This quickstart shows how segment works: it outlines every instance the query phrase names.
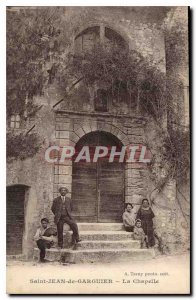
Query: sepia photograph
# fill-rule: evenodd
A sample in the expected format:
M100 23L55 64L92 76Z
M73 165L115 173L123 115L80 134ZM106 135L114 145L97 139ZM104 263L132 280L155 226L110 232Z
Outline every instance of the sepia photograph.
M189 41L191 12L189 6L6 6L6 156L6 250L7 294L16 294L190 294L190 130L189 69Z

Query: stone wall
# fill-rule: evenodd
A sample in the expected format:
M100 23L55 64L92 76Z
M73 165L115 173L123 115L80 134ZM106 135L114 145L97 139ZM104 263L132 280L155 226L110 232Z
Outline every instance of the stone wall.
M53 220L50 210L53 198L53 167L45 161L44 156L45 151L54 138L55 129L54 128L55 124L54 121L54 114L48 107L44 107L38 114L35 121L36 127L36 131L39 127L39 135L43 142L42 148L40 150L34 157L23 160L9 160L7 163L7 186L10 186L20 184L28 187L28 191L26 194L25 221L23 248L23 253L31 256L33 247L33 237L37 228L40 224L40 219L46 216Z
M58 137L56 142L59 146L70 145L76 146L74 145L86 134L97 131L109 132L120 140L124 146L135 145L140 145L144 143L143 129L143 125L145 121L143 118L134 116L130 117L126 117L122 115L117 117L114 115L109 114L87 113L83 113L65 112L61 111L56 114L56 136ZM133 202L133 194L135 198L134 203L138 204L143 197L145 197L146 192L145 175L145 170L143 166L135 166L130 163L126 163L125 170L125 202ZM71 161L67 161L64 166L55 167L55 172L58 170L58 175L55 173L54 192L54 196L57 195L59 186L65 184L71 192L71 175L72 177ZM65 176L60 176L62 171Z

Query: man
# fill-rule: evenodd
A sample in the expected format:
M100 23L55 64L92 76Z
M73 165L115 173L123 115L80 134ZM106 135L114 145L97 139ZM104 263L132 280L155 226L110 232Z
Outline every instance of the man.
M74 244L80 242L78 230L78 227L76 223L73 219L71 215L71 200L70 198L66 196L68 192L68 188L60 187L59 190L60 196L54 199L53 202L51 209L54 215L54 221L57 226L58 240L58 246L63 249L63 227L65 223L68 224L73 232L72 239L72 245L76 245Z
M40 262L42 263L46 262L45 258L46 248L50 248L52 246L53 242L53 236L47 237L49 236L44 236L44 235L46 231L49 227L49 220L46 218L42 218L41 221L41 227L37 229L36 233L34 237L35 242L36 240L37 245L40 250Z

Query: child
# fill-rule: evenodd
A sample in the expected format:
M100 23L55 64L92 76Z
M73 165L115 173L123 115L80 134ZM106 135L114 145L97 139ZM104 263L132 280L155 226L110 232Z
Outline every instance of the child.
M134 209L132 204L131 203L127 203L125 211L123 214L123 223L126 231L131 232L133 232L134 227L135 223L136 213Z
M54 245L55 237L57 234L56 229L53 228L49 226L49 220L46 218L42 218L41 221L41 227L38 228L34 237L35 242L36 240L37 245L40 250L40 262L43 263L48 261L45 258L46 253L46 249L48 249L52 247Z
M135 224L133 232L133 236L135 240L140 240L141 242L141 248L145 247L144 246L144 242L146 241L147 243L147 237L145 235L144 231L142 227L141 220L139 219L138 218L135 222Z

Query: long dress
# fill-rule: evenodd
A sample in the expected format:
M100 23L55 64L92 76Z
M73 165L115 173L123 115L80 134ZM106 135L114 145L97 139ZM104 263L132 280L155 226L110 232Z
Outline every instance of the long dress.
M142 224L142 227L144 231L145 235L147 235L148 241L148 245L149 247L153 247L155 244L154 234L153 225L153 219L155 216L151 208L145 209L141 207L139 208L137 215L137 219L140 219Z

